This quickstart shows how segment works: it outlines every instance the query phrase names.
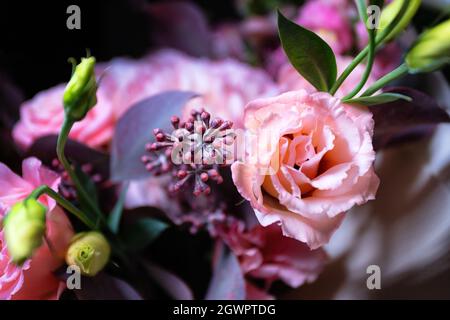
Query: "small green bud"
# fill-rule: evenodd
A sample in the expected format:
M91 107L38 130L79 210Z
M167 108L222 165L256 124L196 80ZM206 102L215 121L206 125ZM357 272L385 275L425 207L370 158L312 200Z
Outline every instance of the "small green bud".
M407 54L405 60L410 72L413 73L426 72L430 72L440 68L445 64L450 62L450 19L449 19L426 31L421 35Z
M93 56L88 58L82 58L81 62L76 67L68 84L65 89L63 97L63 103L66 115L75 121L82 120L90 109L97 103L96 93L97 89L97 83L94 70L96 60Z
M386 42L393 39L404 30L405 30L416 13L421 3L421 0L394 0L383 9L381 15L379 25L379 29L381 30L387 27L394 19L398 13L399 13L404 1L408 1L408 6L403 16L394 28L385 39Z
M101 233L94 231L84 232L75 235L67 252L66 257L66 263L69 265L77 265L80 269L82 274L88 276L94 276L105 267L109 260L111 249L107 240Z
M3 221L3 228L8 251L13 262L21 266L27 259L31 257L36 249L41 246L46 228L46 208L35 199L31 198L15 204L11 209Z

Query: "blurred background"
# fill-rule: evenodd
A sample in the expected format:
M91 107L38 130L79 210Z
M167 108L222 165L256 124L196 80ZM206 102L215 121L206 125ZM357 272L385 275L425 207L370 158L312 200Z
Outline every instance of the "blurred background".
M100 62L119 56L139 57L152 50L162 47L173 47L192 55L219 59L230 56L258 66L267 66L270 62L265 57L279 46L273 19L275 8L281 6L289 12L305 2L292 0L156 1L133 0L67 1L15 1L0 2L0 161L16 169L21 155L12 142L10 130L19 117L19 105L39 92L69 79L71 69L66 58L83 56L88 48ZM450 298L450 125L440 125L431 136L383 150L377 157L377 172L382 182L376 200L352 211L327 247L331 260L326 269L316 282L290 293L282 298L381 299ZM438 72L419 78L406 79L408 85L418 88L434 97L442 107L450 111L449 68L442 72ZM450 2L445 0L424 1L413 22L413 28L404 35L405 42L432 23ZM380 266L382 275L381 290L368 290L366 286L366 267L373 264ZM66 26L67 6L77 4L81 10L81 30L69 30ZM243 51L230 45L236 36L244 36ZM218 29L230 31L218 33ZM233 27L238 25L239 34ZM255 22L247 25L243 21Z

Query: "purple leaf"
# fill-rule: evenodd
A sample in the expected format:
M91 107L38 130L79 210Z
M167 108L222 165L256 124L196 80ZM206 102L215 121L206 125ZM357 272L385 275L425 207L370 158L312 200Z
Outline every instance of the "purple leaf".
M193 56L209 56L211 53L211 34L209 30L208 23L203 13L199 7L193 3L189 2L161 2L149 4L147 8L153 27L152 40L160 46L172 47L185 52Z
M184 281L169 271L165 270L158 266L150 263L145 263L145 267L146 267L150 275L160 287L168 293L173 299L180 300L193 300L193 294L190 288L186 285Z
M373 106L369 106L374 118L375 124L373 143L376 150L392 145L396 143L420 138L433 132L434 127L439 123L450 122L450 118L446 111L439 106L433 98L423 93L413 89L401 87L393 87L384 91L398 93L412 98L412 101L399 100L383 104Z
M146 143L153 139L153 129L157 128L166 129L170 126L170 117L174 115L180 115L183 106L192 98L196 96L194 92L174 91L167 91L147 98L135 104L121 117L116 126L112 144L111 157L111 179L114 181L121 181L142 178L149 175L140 159L145 152L145 147Z
M109 156L106 154L91 148L81 143L69 139L66 146L65 151L66 156L71 160L75 162L79 165L90 164L93 166L93 171L101 175L105 180L109 175ZM50 166L53 160L57 158L56 150L57 142L57 135L49 135L37 139L27 151L27 156L34 156L43 161L46 165Z
M74 291L79 300L142 300L142 298L129 284L122 280L111 276L103 272L94 277L82 277L81 282L81 289Z
M215 269L205 299L210 300L242 300L246 298L245 280L237 257L228 249L225 248L221 251L219 259L215 265Z

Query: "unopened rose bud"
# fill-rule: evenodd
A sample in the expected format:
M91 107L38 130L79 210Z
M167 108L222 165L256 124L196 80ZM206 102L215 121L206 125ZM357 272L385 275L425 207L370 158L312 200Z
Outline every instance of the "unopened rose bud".
M73 120L76 121L82 120L90 109L97 103L96 93L97 89L97 83L94 70L95 64L95 57L90 57L88 58L82 58L81 62L76 67L68 84L65 89L63 97L63 102L66 115Z
M3 229L8 251L13 262L21 266L27 259L31 257L36 249L41 246L45 234L46 224L46 208L35 199L31 198L14 205L3 221Z
M400 20L386 38L385 41L388 41L393 39L404 30L405 30L416 13L421 3L421 0L394 0L383 9L381 15L379 25L379 29L381 30L387 27L394 19L400 11L404 1L408 1L408 6L404 14Z
M101 233L94 231L84 232L75 235L72 240L66 255L66 263L69 265L75 265L79 267L82 274L86 276L94 276L103 269L108 262L110 257L111 248L106 238Z
M405 61L411 73L430 72L435 70L450 62L450 19L449 19L430 29L424 32L406 55Z

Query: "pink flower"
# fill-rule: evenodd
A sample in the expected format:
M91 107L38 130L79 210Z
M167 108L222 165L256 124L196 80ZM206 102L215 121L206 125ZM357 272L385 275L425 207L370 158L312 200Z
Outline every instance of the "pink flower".
M18 145L25 149L29 147L35 140L43 136L53 134L58 134L63 122L64 114L62 99L65 85L59 85L55 87L39 93L21 106L20 114L21 114L20 120L15 126L13 130L13 138ZM96 148L107 145L111 139L114 126L113 116L111 106L106 94L103 90L99 90L97 96L98 102L94 108L90 110L84 120L75 124L70 134L70 138L79 141Z
M315 0L313 1L308 1L300 10L296 22L306 28L319 34L323 40L327 42L336 54L341 54L350 49L352 45L352 31L349 23L349 19L346 15L346 11L341 4L323 0Z
M49 209L47 216L47 237L52 245L53 252L45 243L36 251L32 259L26 261L22 267L18 267L10 260L6 245L3 238L3 233L0 229L0 300L9 299L56 299L64 287L61 283L52 273L63 264L65 251L73 234L71 225L65 214L55 203L52 199L43 195L39 200ZM43 167L40 161L35 158L28 158L22 163L23 177L18 176L0 162L0 217L3 218L13 204L27 197L36 187L45 184L56 190L60 180L57 174Z
M193 100L185 109L186 116L193 108L199 109L203 107L214 115L234 122L237 126L242 125L242 118L245 105L250 101L258 97L267 97L278 92L276 86L267 74L262 70L257 69L231 59L226 59L219 61L213 61L206 59L194 58L174 50L163 50L137 61L122 59L112 60L103 84L112 97L116 118L120 117L131 105L149 96L168 90L181 90L197 92L201 97Z
M280 224L285 235L306 243L313 249L317 248L327 243L344 218L344 212L356 205L360 205L374 198L379 182L372 165L375 158L375 153L372 146L373 125L372 114L365 108L342 104L339 99L333 97L326 93L308 93L302 90L283 94L274 98L260 99L253 101L247 105L245 113L245 126L250 135L249 144L246 149L248 153L243 162L235 162L231 167L234 182L241 195L250 202L260 223L265 227L276 222Z
M247 299L266 299L272 297L251 282L256 279L263 280L265 284L265 288L269 288L274 281L280 280L294 289L304 284L315 281L322 270L327 259L326 253L321 249L311 250L304 244L289 238L283 237L280 228L275 224L265 227L259 225L254 227L249 230L245 230L245 225L240 221L235 221L227 227L223 225L218 227L219 235L231 249L238 258L242 271L246 277L247 281Z
M314 87L295 70L293 66L288 62L281 67L278 74L277 81L281 92L292 91L303 89L311 93L317 91ZM365 66L360 63L353 71L339 88L335 95L337 97L341 98L352 91L360 81L365 70ZM336 56L337 67L339 76L344 71L348 64L352 61L352 57L342 56ZM362 90L363 91L375 81L374 76L369 76L369 78Z

